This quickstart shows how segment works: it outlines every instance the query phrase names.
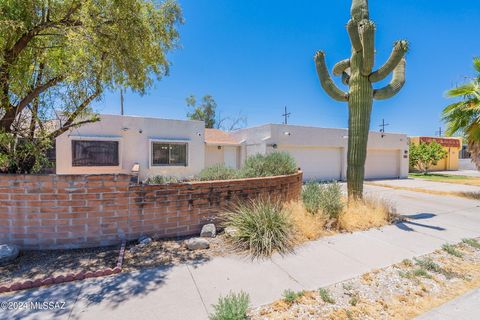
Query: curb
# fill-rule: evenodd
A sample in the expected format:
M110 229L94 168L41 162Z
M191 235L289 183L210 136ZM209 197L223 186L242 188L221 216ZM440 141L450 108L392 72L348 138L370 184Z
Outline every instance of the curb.
M76 273L69 273L64 275L60 275L53 277L46 277L42 279L36 279L34 280L30 279L23 281L19 281L15 282L5 285L0 286L0 293L12 292L29 289L56 284L78 281L90 278L95 278L107 276L114 274L122 273L122 268L124 255L125 251L126 241L122 241L117 262L116 267L112 268L108 268L100 269L94 272L92 271L80 271Z

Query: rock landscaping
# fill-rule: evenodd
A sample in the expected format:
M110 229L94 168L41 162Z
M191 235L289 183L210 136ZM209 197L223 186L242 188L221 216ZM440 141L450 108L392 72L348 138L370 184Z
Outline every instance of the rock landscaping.
M8 263L12 261L18 257L19 253L19 249L16 245L1 244L0 247L0 266Z
M446 246L442 249L426 255L410 260L406 260L383 269L376 270L353 279L314 291L289 292L285 298L268 305L249 310L248 315L253 319L410 319L460 295L473 288L480 286L480 247L478 239L467 239L461 243L454 246Z

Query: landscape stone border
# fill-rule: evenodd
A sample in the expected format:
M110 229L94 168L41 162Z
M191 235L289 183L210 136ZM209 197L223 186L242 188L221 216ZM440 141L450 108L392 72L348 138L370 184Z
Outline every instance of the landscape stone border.
M11 292L29 289L56 284L84 280L84 279L102 277L120 273L122 272L122 268L126 244L127 242L123 241L120 248L119 254L116 265L113 269L111 268L106 268L100 269L96 271L80 271L76 273L71 273L63 275L60 275L53 277L52 276L34 280L30 279L23 281L17 281L6 285L0 286L0 294L3 293Z

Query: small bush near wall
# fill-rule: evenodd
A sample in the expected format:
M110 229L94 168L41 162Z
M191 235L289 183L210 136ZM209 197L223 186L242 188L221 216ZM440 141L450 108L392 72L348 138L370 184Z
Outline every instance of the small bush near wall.
M267 155L258 154L250 157L246 159L244 166L241 170L241 175L243 178L258 177L272 176L293 174L293 173L297 172L297 167L295 159L289 153L283 152L274 152Z
M201 181L236 179L288 175L296 173L298 169L294 158L289 154L285 152L274 152L267 155L257 154L246 159L243 169L235 169L227 167L222 164L212 166L201 171L195 178Z
M166 176L156 175L158 176L153 176L148 178L143 182L146 184L159 184L172 183L176 183L181 182L181 180L175 177L170 176Z
M238 170L228 167L222 164L218 164L204 169L197 175L196 179L200 180L201 181L218 180L222 180L235 179L239 177L239 173Z

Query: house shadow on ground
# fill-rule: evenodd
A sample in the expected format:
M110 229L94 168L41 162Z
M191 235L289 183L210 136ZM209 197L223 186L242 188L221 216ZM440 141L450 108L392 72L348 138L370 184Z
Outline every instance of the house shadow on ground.
M413 226L430 229L440 231L444 231L447 229L435 225L428 222L428 220L434 218L437 214L429 213L416 213L418 214L402 215L400 217L400 221L395 222L395 226L404 231L416 231L411 227Z

